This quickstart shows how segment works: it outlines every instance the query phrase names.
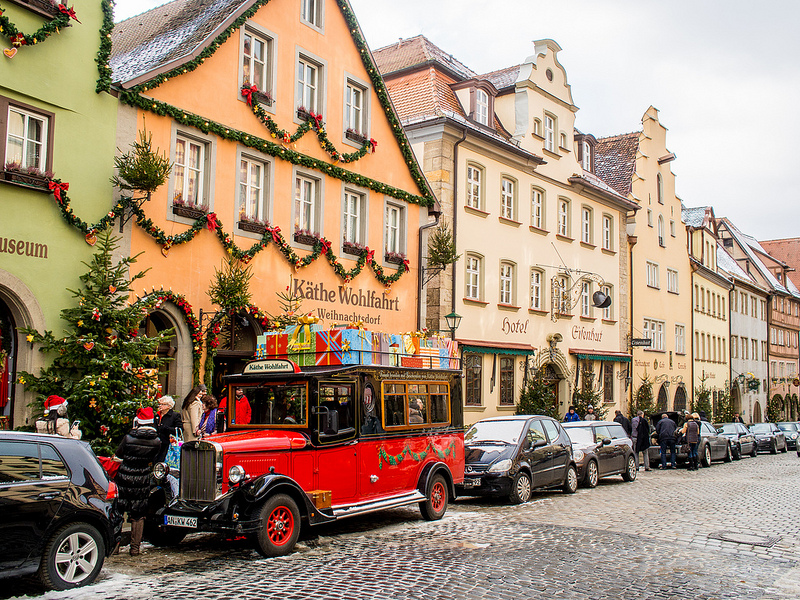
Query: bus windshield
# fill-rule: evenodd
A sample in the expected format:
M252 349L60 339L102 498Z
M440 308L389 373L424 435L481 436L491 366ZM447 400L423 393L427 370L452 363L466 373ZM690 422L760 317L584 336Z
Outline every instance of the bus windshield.
M274 384L245 388L245 399L249 403L251 411L250 425L307 425L307 383L287 384ZM235 405L235 411L242 412L241 399Z

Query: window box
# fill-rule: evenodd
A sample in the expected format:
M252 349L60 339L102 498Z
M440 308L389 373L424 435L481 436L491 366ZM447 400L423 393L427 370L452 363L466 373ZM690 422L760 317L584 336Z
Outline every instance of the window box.
M237 224L238 228L243 231L259 234L263 235L266 231L266 224L254 221L248 220L239 220Z
M313 246L319 239L316 235L308 231L303 230L299 230L294 232L294 241L298 243Z
M296 115L299 120L307 122L315 119L311 112L306 109L306 108L301 106L297 108Z
M189 205L185 204L173 203L172 208L173 214L182 217L189 219L196 220L201 218L207 214L208 208L200 206Z
M14 170L3 170L3 181L24 187L40 190L49 193L49 184L50 178L41 173L37 174Z
M342 253L360 257L367 249L362 245L347 241L344 241L342 247Z
M406 259L405 255L399 253L391 252L387 252L384 256L385 261L389 263L398 264L403 264L405 259Z
M257 103L268 107L272 107L274 101L272 97L269 92L263 91L255 91L252 95L257 102Z
M360 145L364 145L368 141L366 136L352 129L347 129L345 133L346 139L350 140Z

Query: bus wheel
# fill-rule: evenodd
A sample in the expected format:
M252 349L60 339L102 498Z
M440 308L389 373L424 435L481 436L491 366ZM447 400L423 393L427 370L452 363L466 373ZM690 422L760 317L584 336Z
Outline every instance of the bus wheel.
M424 519L430 521L442 519L448 507L448 494L446 482L442 475L437 475L432 478L428 488L426 501L419 503L421 513Z
M264 502L259 511L261 525L256 535L257 550L266 557L271 557L287 555L293 550L300 533L300 514L297 505L293 499L283 494L277 494Z

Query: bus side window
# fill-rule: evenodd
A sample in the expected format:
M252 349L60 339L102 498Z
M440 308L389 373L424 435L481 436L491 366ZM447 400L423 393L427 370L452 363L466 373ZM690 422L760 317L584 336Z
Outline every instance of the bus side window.
M386 384L384 387L384 394L383 398L385 422L386 426L400 426L405 425L405 384Z
M445 423L449 422L448 408L449 406L449 396L447 386L443 384L433 385L429 385L430 393L430 417L432 423Z

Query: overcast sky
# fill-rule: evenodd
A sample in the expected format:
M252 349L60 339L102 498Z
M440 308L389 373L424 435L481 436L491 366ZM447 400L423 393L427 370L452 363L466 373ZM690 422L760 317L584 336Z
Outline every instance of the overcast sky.
M565 68L575 103L580 107L575 126L598 137L640 130L642 115L651 104L660 110L660 121L668 128L667 147L678 156L671 166L677 177L677 191L686 206L713 205L717 216L729 216L742 230L760 239L800 236L800 196L795 185L800 154L791 150L793 136L800 128L800 35L795 31L800 21L800 2L794 0L495 0L350 0L372 50L421 33L474 71L483 73L521 63L533 50L533 40L552 37L563 49L558 58ZM165 3L161 0L116 0L117 21Z

